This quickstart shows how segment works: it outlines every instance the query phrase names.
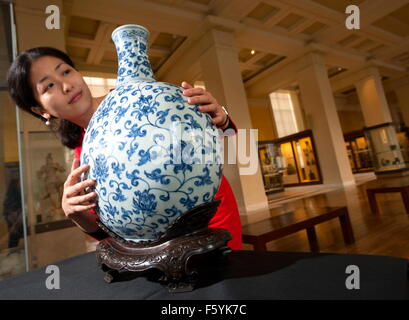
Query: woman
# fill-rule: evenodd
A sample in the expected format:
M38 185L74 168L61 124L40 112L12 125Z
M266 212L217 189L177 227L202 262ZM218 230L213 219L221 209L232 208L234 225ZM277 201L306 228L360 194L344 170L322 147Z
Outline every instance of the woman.
M8 76L9 91L16 104L25 111L44 121L46 125L55 129L63 145L73 149L80 147L84 130L104 97L92 97L89 89L80 73L76 70L70 57L63 52L54 48L46 47L40 47L28 50L20 54L11 65ZM89 169L88 165L79 166L79 149L77 149L77 157L74 159L70 174L64 184L64 190L62 200L62 207L66 216L74 222L84 232L99 240L107 236L96 224L97 216L92 209L97 205L93 202L97 193L82 194L86 188L92 186L96 181L89 180L78 182L81 175ZM214 199L222 200L217 212L208 226L228 229L233 238L228 244L232 249L241 250L241 225L237 205L228 181L223 175L219 190ZM193 88L184 81L182 86L190 104L200 104L199 111L209 113L214 124L221 129L236 128L211 94L200 88Z

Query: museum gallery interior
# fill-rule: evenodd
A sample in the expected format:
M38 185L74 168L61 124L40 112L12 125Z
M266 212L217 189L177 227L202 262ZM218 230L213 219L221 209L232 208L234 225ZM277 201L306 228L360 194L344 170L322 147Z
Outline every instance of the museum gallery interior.
M68 258L96 250L97 241L86 235L65 216L61 208L63 185L70 171L75 152L62 146L56 136L42 122L17 109L9 94L6 78L7 71L16 53L38 46L51 46L68 53L90 88L93 96L104 95L116 86L119 58L110 34L118 27L127 24L138 24L149 30L149 58L156 80L178 85L185 81L210 92L220 104L227 107L229 116L246 139L245 148L255 153L255 162L239 156L233 163L225 161L223 174L229 181L238 205L243 235L243 250L362 254L409 258L409 0L149 0L54 0L0 1L0 44L1 73L0 86L0 197L3 212L0 216L0 280ZM348 28L346 9L350 4L359 8L359 28ZM55 28L47 28L46 19L57 12L60 21L51 23ZM238 142L237 153L247 153ZM249 174L245 170L254 165L256 169Z

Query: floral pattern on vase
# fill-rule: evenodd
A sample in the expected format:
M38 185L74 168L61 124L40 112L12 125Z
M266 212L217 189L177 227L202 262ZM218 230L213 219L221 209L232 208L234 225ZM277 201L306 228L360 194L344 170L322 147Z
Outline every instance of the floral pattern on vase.
M177 217L198 205L212 201L219 187L222 174L222 142L217 129L212 123L209 115L198 111L197 105L190 105L182 94L182 88L168 83L155 81L148 59L147 46L149 33L145 28L135 25L125 25L114 30L112 37L118 53L118 70L117 87L105 97L92 117L85 133L80 163L91 165L87 177L96 180L95 192L99 195L96 211L102 223L115 233L126 240L136 242L157 240Z

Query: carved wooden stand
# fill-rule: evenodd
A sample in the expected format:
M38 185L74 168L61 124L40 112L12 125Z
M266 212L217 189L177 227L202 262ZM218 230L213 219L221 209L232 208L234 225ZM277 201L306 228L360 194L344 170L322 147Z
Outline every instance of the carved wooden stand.
M141 273L151 269L160 270L163 274L159 281L172 292L181 292L193 290L198 275L196 269L189 262L193 256L204 255L211 252L222 257L231 250L227 247L227 242L232 239L230 233L224 229L206 227L216 212L220 200L198 206L182 215L171 225L163 236L152 242L136 243L125 240L112 232L99 222L99 226L111 236L100 242L96 250L96 256L98 264L106 274L104 280L109 283L115 280L121 270Z

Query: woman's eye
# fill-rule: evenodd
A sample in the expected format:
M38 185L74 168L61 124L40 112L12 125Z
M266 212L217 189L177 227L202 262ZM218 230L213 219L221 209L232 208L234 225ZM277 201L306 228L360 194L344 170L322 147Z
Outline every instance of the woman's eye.
M69 74L71 70L65 70L63 73L64 75Z
M53 83L49 83L45 88L44 92L45 91L46 91L52 88L54 84Z

